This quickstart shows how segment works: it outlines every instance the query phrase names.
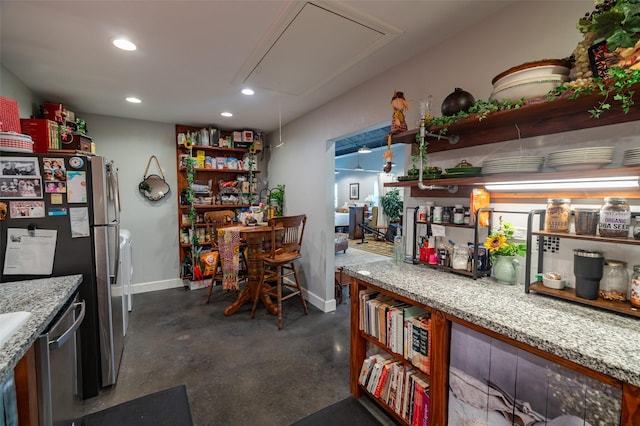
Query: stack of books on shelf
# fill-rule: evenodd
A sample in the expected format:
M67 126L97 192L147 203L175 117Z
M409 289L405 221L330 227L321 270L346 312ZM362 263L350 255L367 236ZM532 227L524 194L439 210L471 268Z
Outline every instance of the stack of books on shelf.
M424 373L429 374L430 370L430 344L431 325L430 314L422 308L398 301L389 296L368 289L360 291L360 305L359 318L360 330L376 339L390 351L400 355Z
M412 426L427 426L429 409L429 383L425 376L418 371L393 358L389 355L374 354L364 360L359 377L359 384L365 388L367 392L384 403L394 412Z

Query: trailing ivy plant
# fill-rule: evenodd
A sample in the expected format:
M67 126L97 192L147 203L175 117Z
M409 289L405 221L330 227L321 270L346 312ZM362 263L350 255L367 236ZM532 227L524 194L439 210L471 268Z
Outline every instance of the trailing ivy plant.
M580 19L577 26L578 30L584 34L589 33L594 33L597 38L605 38L609 49L612 51L619 47L627 48L633 47L640 38L640 0L597 0L595 10Z
M190 206L188 217L192 232L192 245L194 248L193 253L199 245L199 239L196 230L197 211L194 205L195 199L193 184L196 172L195 169L196 159L190 155L186 160L185 168L187 184L186 193L186 200Z
M428 126L433 127L440 127L438 134L444 135L448 132L448 127L458 121L475 115L478 121L482 121L490 114L495 112L516 109L518 109L524 105L524 99L522 98L514 102L510 100L494 101L490 101L479 99L470 107L468 111L461 111L453 115L449 116L433 117L429 119Z
M599 118L606 111L612 108L612 102L617 102L624 113L627 114L635 103L634 98L635 91L631 88L640 82L640 70L627 70L620 68L610 68L607 72L607 79L595 78L589 83L583 87L574 88L564 85L557 88L549 94L548 99L552 100L572 90L567 99L576 99L582 96L594 93L599 93L604 98L588 111L593 118Z

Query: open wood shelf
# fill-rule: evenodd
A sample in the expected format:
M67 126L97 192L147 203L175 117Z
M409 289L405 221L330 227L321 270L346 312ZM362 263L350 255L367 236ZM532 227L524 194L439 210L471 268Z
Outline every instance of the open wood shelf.
M241 154L248 153L250 149L244 148L232 148L224 147L210 146L194 145L190 150L197 150L210 151L221 152L229 154ZM187 153L190 149L180 145L179 149Z
M640 309L631 306L630 301L619 302L606 300L599 297L599 298L595 300L585 299L577 296L574 288L566 288L562 290L547 288L540 281L530 284L530 290L534 291L537 293L585 305L619 313L635 317L640 317Z
M640 245L640 241L632 238L617 238L603 237L591 235L580 235L572 233L549 232L547 231L532 231L532 235L542 236L547 237L554 237L587 241L603 242L610 243L632 245Z
M614 124L640 120L640 105L636 104L632 106L629 112L625 114L620 108L618 102L613 102L612 109L602 114L600 118L592 118L588 110L596 106L603 98L600 94L583 95L576 99L568 99L568 95L549 101L542 99L533 100L519 108L491 113L481 120L475 115L460 120L448 126L446 135L456 135L460 137L458 144L451 144L447 139L428 138L429 145L428 152L432 153L518 139L565 132ZM392 137L393 143L416 143L417 128L405 132L397 134ZM442 127L430 126L427 131L437 134Z
M465 270L460 270L445 266L435 264L431 264L425 261L417 260L416 262L421 265L423 265L427 267L457 274L470 277L475 279L474 276L474 272ZM478 278L489 275L491 271L478 271L475 278Z
M429 374L425 372L417 366L410 361L403 357L403 355L396 353L392 351L383 343L374 337L362 331L361 332L361 336L367 341L373 344L379 348L385 351L390 355L396 360L402 361L407 367L413 368L419 371L428 378Z

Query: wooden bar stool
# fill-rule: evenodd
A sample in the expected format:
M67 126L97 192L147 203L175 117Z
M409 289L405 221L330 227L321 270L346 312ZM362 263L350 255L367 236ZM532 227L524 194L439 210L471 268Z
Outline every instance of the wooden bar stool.
M282 301L299 295L301 300L305 316L309 313L302 292L294 262L301 258L301 248L306 220L306 214L294 216L278 217L269 220L268 224L271 228L270 248L260 258L263 263L264 271L258 289L262 288L265 281L275 282L274 286L268 291L264 293L277 299L277 317L278 329L282 329ZM258 302L261 295L259 291L256 291L250 317L254 318ZM285 282L284 277L293 276L293 283ZM283 288L288 288L290 291L283 295Z

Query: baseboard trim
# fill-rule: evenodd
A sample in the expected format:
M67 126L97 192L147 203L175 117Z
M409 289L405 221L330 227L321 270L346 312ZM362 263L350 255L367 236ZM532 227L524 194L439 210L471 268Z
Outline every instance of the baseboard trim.
M167 280L132 284L132 290L133 294L136 294L149 292L169 289L174 288L182 288L184 287L182 279L178 278Z

